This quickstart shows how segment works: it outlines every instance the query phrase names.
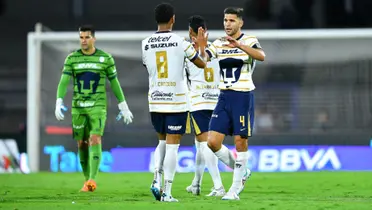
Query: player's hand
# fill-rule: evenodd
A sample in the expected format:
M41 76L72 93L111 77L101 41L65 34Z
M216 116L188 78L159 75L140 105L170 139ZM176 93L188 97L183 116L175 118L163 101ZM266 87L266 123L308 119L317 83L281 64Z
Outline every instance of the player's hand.
M208 37L208 33L201 27L198 28L198 33L196 38L197 39L193 40L199 47L204 47L204 49L207 45Z
M67 111L67 106L66 108L63 104L63 100L60 98L59 97L56 101L55 113L56 119L60 121L63 120L64 120L64 116L63 111Z
M126 101L124 101L118 104L118 109L119 107L120 112L117 118L117 120L120 120L122 116L125 124L129 124L132 123L133 119L133 115L129 109L128 105L127 105Z
M223 44L223 46L233 48L239 48L240 44L240 42L233 38L229 36L225 37L225 39L230 43L226 44Z

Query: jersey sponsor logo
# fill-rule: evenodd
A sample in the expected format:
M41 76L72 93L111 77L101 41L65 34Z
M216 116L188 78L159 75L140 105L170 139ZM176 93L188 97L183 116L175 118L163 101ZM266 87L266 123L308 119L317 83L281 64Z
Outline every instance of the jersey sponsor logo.
M151 99L155 101L172 101L173 99L173 95L175 94L171 93L167 93L160 91L154 91L151 95Z
M159 42L165 42L169 41L172 36L162 37L164 36L159 36L155 37L152 37L148 39L148 43Z
M206 92L202 94L202 97L206 100L217 100L219 95L220 94L214 93L212 93Z
M80 63L76 65L75 69L101 69L101 67L94 63Z
M79 101L78 104L80 107L91 107L95 105L95 102L93 101L83 101L85 102Z
M201 89L218 89L218 85L196 85L196 89L200 90Z
M158 82L158 84L157 82L158 86L171 86L175 87L177 83L175 82Z
M168 129L174 131L176 131L181 130L182 126L182 125L175 126L171 125L168 125Z
M174 42L170 43L163 43L151 44L150 47L153 48L162 48L177 47L178 45L178 43L177 42ZM148 45L146 45L145 48L145 50L147 50L146 48L148 48Z
M241 53L243 52L237 49L232 49L226 50L228 49L223 49L221 53L224 54L236 54Z
M74 125L73 123L73 128L76 129L83 129L84 127L84 125Z

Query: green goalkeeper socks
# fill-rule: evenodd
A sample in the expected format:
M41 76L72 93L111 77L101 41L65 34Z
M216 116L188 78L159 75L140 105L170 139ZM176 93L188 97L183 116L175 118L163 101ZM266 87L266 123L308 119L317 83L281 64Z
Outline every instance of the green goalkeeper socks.
M89 147L89 167L90 165L89 179L95 179L97 174L98 174L100 164L102 153L102 148L101 144L97 144Z
M89 152L87 147L81 147L83 148L79 148L78 151L80 162L80 164L82 168L84 176L86 181L89 180L90 173L89 170Z

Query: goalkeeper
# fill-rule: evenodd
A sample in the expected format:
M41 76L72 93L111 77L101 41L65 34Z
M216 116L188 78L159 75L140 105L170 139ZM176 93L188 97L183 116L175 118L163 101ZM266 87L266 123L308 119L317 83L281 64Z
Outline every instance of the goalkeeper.
M89 191L93 192L97 186L95 180L98 173L102 154L101 138L103 134L106 120L106 77L110 82L111 88L119 103L120 116L123 117L125 125L131 123L133 116L126 103L124 95L117 77L117 73L113 57L109 54L99 49L95 48L95 29L91 26L81 26L79 30L81 49L75 51L68 55L65 61L60 81L58 85L55 113L57 120L63 120L64 116L62 111L66 109L63 104L63 99L66 94L68 85L71 78L73 78L74 89L72 103L72 115L73 137L77 142L80 162L85 178L85 182L81 191L85 192Z

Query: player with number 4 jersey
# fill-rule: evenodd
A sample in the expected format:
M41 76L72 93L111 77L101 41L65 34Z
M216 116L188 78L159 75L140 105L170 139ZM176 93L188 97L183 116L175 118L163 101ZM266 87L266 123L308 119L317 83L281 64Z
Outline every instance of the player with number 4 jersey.
M177 155L181 137L185 132L188 108L187 103L187 91L186 78L184 72L185 59L189 60L199 67L204 68L206 64L199 56L197 51L192 44L176 34L171 32L175 21L174 8L169 4L163 3L156 6L155 11L155 18L158 25L158 31L142 41L142 56L143 64L147 69L149 76L149 90L148 95L149 109L153 126L158 135L159 143L155 151L154 157L155 161L155 168L154 179L150 188L156 200L167 202L177 202L178 200L172 197L171 191L177 164ZM164 191L161 193L163 170L164 172Z
M117 78L117 73L115 63L113 57L109 54L99 49L95 48L95 29L91 26L82 26L79 30L81 49L75 51L68 55L65 61L60 81L58 85L55 113L57 120L63 120L64 116L63 111L66 111L63 101L67 91L67 87L72 77L73 81L73 95L71 113L72 111L72 120L73 138L77 140L80 163L85 177L85 182L81 192L94 191L97 186L95 180L98 173L102 155L101 137L103 136L106 120L107 105L106 90L106 78L110 81L111 87L119 103L118 107L125 123L128 124L132 122L133 115L129 109L119 82Z
M252 137L252 130L254 122L254 102L253 91L255 87L252 79L252 75L254 71L256 60L263 61L265 58L265 54L260 45L256 37L244 34L241 30L243 23L243 9L239 8L226 8L224 11L224 28L227 36L216 40L206 49L207 57L211 59L217 59L220 66L221 80L219 86L221 92L215 109L211 118L208 140L208 145L220 160L229 166L234 169L233 184L222 200L240 200L239 195L244 188L245 183L251 173L247 167L248 155L248 137ZM233 135L237 153L237 157L235 161L230 158L230 151L221 145L226 135ZM206 40L204 40L203 44L206 45Z

